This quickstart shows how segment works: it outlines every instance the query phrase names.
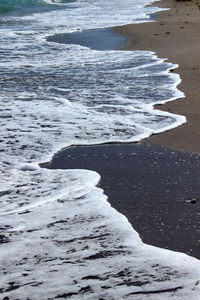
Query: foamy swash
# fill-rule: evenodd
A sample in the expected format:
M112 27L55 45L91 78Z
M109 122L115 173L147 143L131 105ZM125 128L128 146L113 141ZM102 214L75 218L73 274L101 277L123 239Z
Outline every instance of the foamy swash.
M38 163L50 159L52 155L63 147L84 144L97 144L111 142L135 142L154 133L162 132L186 122L184 117L152 109L154 104L168 101L183 96L176 88L180 80L178 75L169 73L169 69L176 67L157 58L153 53L145 52L97 51L84 47L72 45L62 45L47 42L45 37L59 32L72 32L77 30L97 28L144 20L147 13L155 12L155 8L142 8L149 1L117 1L85 1L73 2L46 10L41 7L41 13L4 14L0 20L1 26L0 32L1 104L1 173L0 235L1 283L0 294L11 299L78 299L82 298L89 299L99 298L110 299L171 299L197 299L200 292L198 279L200 271L199 261L186 255L156 248L144 244L128 222L126 218L110 207L102 190L96 187L101 177L97 173L85 170L48 170L39 168Z

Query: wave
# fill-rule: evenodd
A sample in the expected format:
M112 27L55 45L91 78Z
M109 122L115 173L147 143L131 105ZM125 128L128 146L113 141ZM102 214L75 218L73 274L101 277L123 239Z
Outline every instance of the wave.
M7 26L2 26L0 32L1 103L0 122L2 130L0 158L0 227L1 287L0 292L5 298L26 300L31 295L31 300L64 298L79 299L113 299L113 295L117 295L118 299L150 300L187 299L198 299L200 287L198 279L200 271L199 261L186 255L144 245L125 217L121 215L110 206L102 190L96 186L101 178L96 172L84 170L48 170L39 168L37 162L44 162L51 158L52 154L64 147L71 145L134 141L179 125L186 120L182 117L152 109L153 105L184 96L175 87L181 81L178 75L168 71L176 66L158 59L153 53L145 52L96 51L75 45L64 45L47 42L41 37L63 31L72 32L80 28L87 29L105 27L138 21L146 17L147 12L152 12L153 8L143 9L140 4L151 1L142 0L138 6L138 0L125 0L126 5L120 0L105 1L91 0L81 1L79 6L56 10L52 9L42 14L40 7L68 3L73 1L34 0L1 0L0 9L21 10L39 6L39 12L30 17L2 18Z
M53 4L63 4L71 2L75 2L74 1L66 0L1 0L0 5L0 13L3 13L11 11L18 9L30 7L46 5Z

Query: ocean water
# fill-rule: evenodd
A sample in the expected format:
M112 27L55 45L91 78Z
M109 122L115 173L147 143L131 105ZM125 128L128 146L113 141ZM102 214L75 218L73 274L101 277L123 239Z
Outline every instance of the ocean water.
M145 245L124 216L120 214L110 206L104 193L97 185L101 175L89 170L49 170L40 168L39 163L47 161L60 149L72 145L92 145L113 142L135 142L154 134L169 130L186 122L185 117L156 110L152 106L184 96L176 87L180 80L179 75L168 72L177 66L164 61L151 52L127 52L111 50L99 51L75 44L65 44L49 41L48 38L56 35L137 22L151 21L149 15L160 9L149 7L143 7L151 1L121 0L45 1L12 0L0 2L0 69L1 103L0 120L1 124L0 215L0 239L1 283L0 292L3 299L156 299L198 299L200 292L199 278L200 264L198 260L183 254Z

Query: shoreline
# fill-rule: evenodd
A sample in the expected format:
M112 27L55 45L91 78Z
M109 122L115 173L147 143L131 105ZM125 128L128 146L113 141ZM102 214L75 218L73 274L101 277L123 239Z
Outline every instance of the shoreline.
M51 169L87 169L95 171L99 173L101 177L100 186L108 198L107 201L119 212L126 216L131 225L139 234L143 242L157 247L185 253L194 257L200 259L199 245L200 237L200 230L198 229L200 210L199 188L200 166L200 157L197 155L174 151L151 144L142 143L125 144L82 146L73 146L62 150L55 154L51 161L47 163L41 164L41 167ZM192 203L192 199L196 199L196 202Z
M163 53L156 51L156 44L154 45L155 49L145 49L142 42L149 46L146 40L146 34L151 39L152 27L164 29L165 25L159 25L164 14L167 23L169 11L158 12L158 20L155 22L121 26L114 28L119 33L133 39L137 36L138 40L131 41L123 50L149 50L156 52L157 56L163 58L168 57L169 62L180 65L176 72L186 76L179 86L187 97L157 106L161 110L166 110L176 114L185 115L189 118L189 127L187 123L169 131L155 135L139 143L116 145L118 144L86 147L78 146L64 149L55 154L50 162L41 166L52 169L89 169L98 172L101 176L100 186L108 197L108 202L118 211L127 217L134 229L138 232L144 243L163 248L185 253L200 259L199 252L199 236L200 232L198 229L200 209L198 196L199 192L199 157L188 153L200 154L200 148L197 143L198 127L194 138L191 133L192 129L190 115L194 118L193 113L199 113L195 102L189 115L187 111L190 106L185 88L185 79L188 84L187 89L190 84L187 80L188 64L182 67L181 62L186 52L183 56L179 54L172 56L167 55L168 48ZM163 4L169 3L173 5L174 1L168 0ZM198 199L195 204L191 203L192 198ZM170 42L166 38L163 48ZM190 137L187 137L188 132L185 127L189 128ZM178 43L174 40L175 50ZM169 150L171 149L181 150L179 152ZM144 40L140 38L143 32ZM164 34L169 37L172 33ZM159 38L160 33L154 37ZM180 58L179 62L174 58ZM195 75L198 70L194 69ZM183 69L182 74L179 69ZM189 140L194 139L193 143Z
M154 51L159 58L163 58L172 63L180 65L175 71L179 74L182 81L177 88L185 94L185 98L180 98L164 104L156 106L159 110L168 111L175 114L186 116L187 122L179 127L163 133L154 135L143 141L149 143L180 151L198 154L200 154L200 139L199 135L200 125L200 69L199 65L200 57L200 11L197 0L187 1L163 0L159 2L155 2L151 5L171 9L156 13L156 21L144 23L127 25L114 27L113 31L128 37L129 41L127 45L119 50L141 50Z

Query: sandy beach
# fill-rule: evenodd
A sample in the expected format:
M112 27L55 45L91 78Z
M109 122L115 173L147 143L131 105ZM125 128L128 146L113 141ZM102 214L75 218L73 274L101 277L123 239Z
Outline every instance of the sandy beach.
M140 235L144 242L156 246L186 253L200 259L199 248L200 233L198 226L200 209L199 202L199 167L200 141L199 137L200 117L199 92L200 70L199 66L200 30L200 12L197 1L180 1L168 0L155 3L155 5L171 9L157 13L156 20L150 23L146 23L121 26L113 30L128 37L130 42L122 50L152 50L161 58L168 58L168 61L179 65L178 69L172 71L180 74L182 81L178 88L184 92L186 97L163 105L159 105L159 109L186 116L188 122L173 130L160 134L154 135L141 143L129 145L118 145L83 147L74 147L60 151L46 167L56 169L80 168L94 170L100 174L102 179L100 184L113 207L126 216L133 227ZM193 198L197 199L197 203L190 203Z
M87 169L97 171L101 176L100 186L108 197L108 200L115 209L127 217L129 221L145 243L163 248L186 253L200 259L199 245L200 235L200 231L198 227L200 211L199 194L200 160L200 156L166 149L152 144L142 143L137 143L133 144L109 145L74 147L60 151L56 154L51 162L42 166L52 169ZM198 203L191 203L192 198L198 198Z
M187 123L173 130L148 138L147 142L153 143L159 145L169 148L187 152L200 154L200 139L199 135L200 125L200 69L199 65L200 57L200 10L199 1L194 0L190 1L184 1L167 0L154 3L156 6L170 9L157 13L155 22L122 26L115 28L116 31L129 37L129 42L127 46L122 49L127 50L149 50L155 52L159 58L168 58L168 61L180 65L175 71L180 75L182 81L178 88L185 93L185 98L170 102L164 105L160 105L159 109L186 116Z
M7 1L1 0L0 4L1 26L0 51L1 74L0 78L1 94L1 104L0 121L2 130L1 143L0 177L1 181L0 195L1 199L0 214L1 299L37 300L42 299L82 299L170 300L198 300L200 293L200 195L199 191L200 171L200 157L198 149L198 127L192 123L198 121L198 82L198 44L192 47L196 55L186 51L184 38L178 43L174 36L174 53L178 47L180 53L174 57L168 53L171 43L167 38L171 36L175 25L169 26L177 15L191 17L192 26L189 37L195 29L194 16L198 19L199 9L197 5L186 2L177 6L170 0L154 4L169 6L173 9L156 15L157 7L143 7L155 0L109 0L105 1L93 0L70 1L66 0L23 0ZM168 100L184 96L175 86L181 82L178 74L184 78L180 87L188 96L162 106ZM134 51L135 47L142 50L147 50L155 36L160 46L153 43L152 51ZM147 24L127 25L139 21L144 22L153 21ZM179 31L184 30L184 25L178 24ZM142 45L142 39L146 42L147 48ZM188 123L181 126L186 120L187 115ZM149 29L155 26L152 34ZM180 68L174 71L179 62ZM169 109L171 113L160 110ZM180 125L176 130L169 130Z

